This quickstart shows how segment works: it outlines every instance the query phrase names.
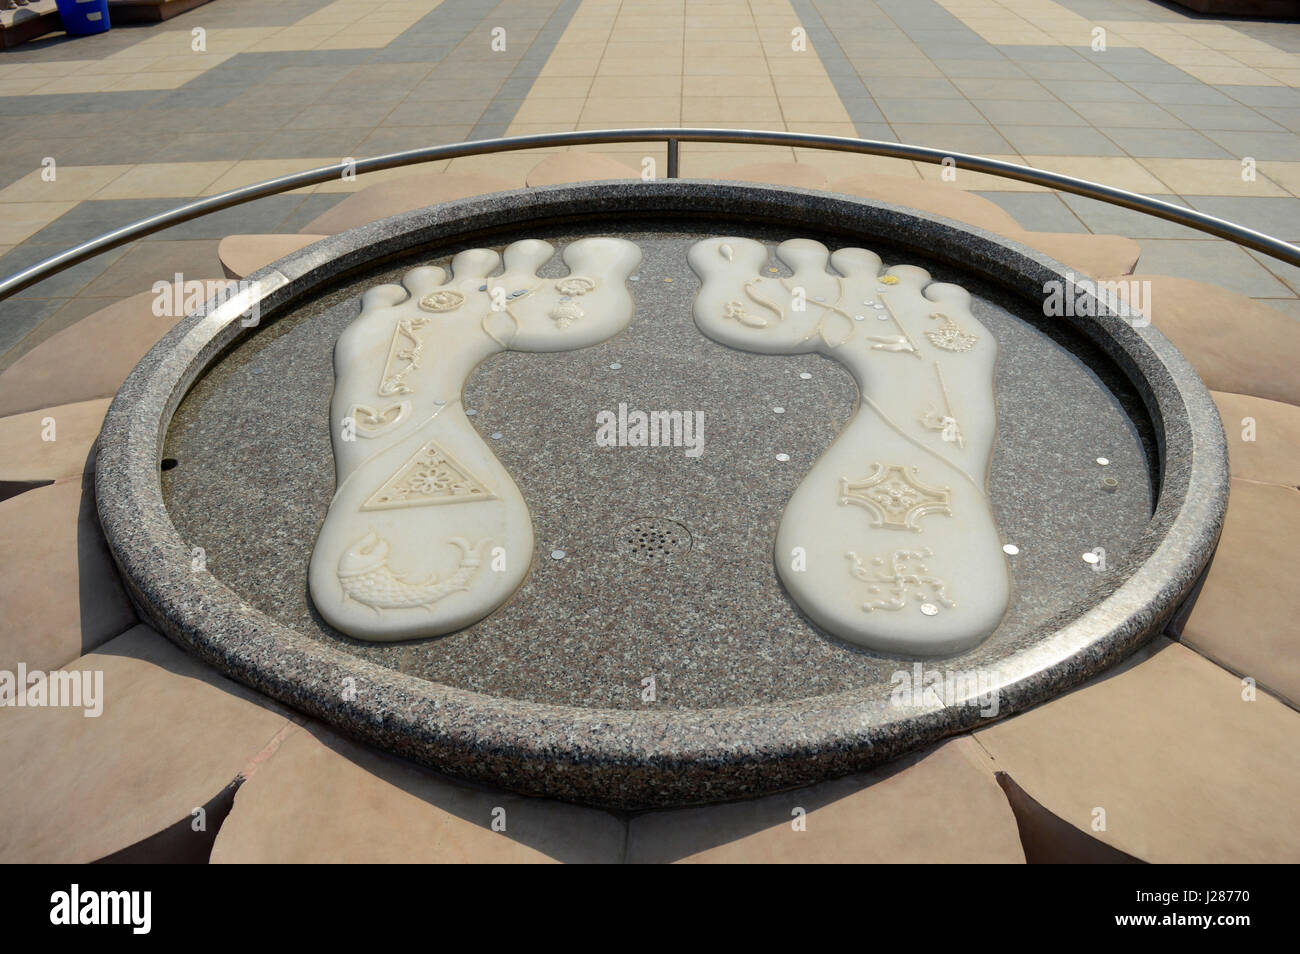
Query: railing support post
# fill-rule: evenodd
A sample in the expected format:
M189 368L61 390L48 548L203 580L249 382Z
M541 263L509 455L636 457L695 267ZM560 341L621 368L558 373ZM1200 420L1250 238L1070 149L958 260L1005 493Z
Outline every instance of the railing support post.
M671 179L679 178L679 140L671 138L667 140L667 177Z

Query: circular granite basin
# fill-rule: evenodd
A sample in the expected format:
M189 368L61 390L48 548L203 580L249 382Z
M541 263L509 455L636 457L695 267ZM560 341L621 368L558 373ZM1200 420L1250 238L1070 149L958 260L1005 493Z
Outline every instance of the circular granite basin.
M185 320L150 353L122 388L105 422L95 483L111 549L146 620L233 677L361 738L454 774L531 793L632 809L749 796L854 771L1055 694L1116 662L1158 631L1194 585L1215 544L1227 496L1226 454L1218 414L1196 375L1158 331L1115 315L1078 288L1073 316L1044 316L1044 283L1073 281L1061 266L991 234L891 205L788 189L704 181L561 186L483 197L392 218L329 238L250 277L243 299ZM690 309L700 282L686 260L693 243L723 234L775 245L794 236L867 249L970 291L972 314L998 341L994 386L998 428L986 486L1013 580L1009 608L991 637L960 655L919 659L870 651L822 631L789 596L773 567L773 539L790 494L854 413L858 388L842 366L817 355L764 355L727 348L697 331ZM334 342L360 311L360 294L417 266L447 263L458 251L540 237L558 248L593 234L633 240L644 256L631 283L636 312L626 330L591 348L547 354L501 353L471 375L462 396L474 425L522 490L537 542L527 577L509 600L480 621L440 637L376 644L338 633L317 612L307 590L307 565L336 483L329 422ZM599 446L593 438L597 413L619 407L702 411L705 450ZM240 315L256 300L261 320L247 328ZM558 254L540 274L565 275ZM790 274L774 255L767 271Z

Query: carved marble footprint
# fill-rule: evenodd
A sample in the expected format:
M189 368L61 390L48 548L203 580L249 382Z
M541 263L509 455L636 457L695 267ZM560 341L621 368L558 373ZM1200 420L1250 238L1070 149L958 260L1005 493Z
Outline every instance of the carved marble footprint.
M864 249L844 248L831 255L821 243L798 239L781 243L776 253L794 272L788 279L764 275L769 253L762 244L745 238L712 238L693 245L688 260L703 282L693 307L697 325L707 336L737 349L776 354L822 353L844 364L861 391L858 412L806 476L787 505L776 537L776 562L782 582L802 609L823 628L852 643L900 655L945 655L976 646L996 628L1007 607L1011 584L985 487L996 427L993 382L997 342L971 314L969 293L956 285L933 283L925 270L901 264L882 274L880 257Z
M364 293L360 316L341 333L334 352L335 380L331 417L337 486L308 567L310 593L319 612L335 628L359 639L391 641L445 634L476 621L504 602L522 581L531 562L534 543L528 508L512 479L470 423L459 400L467 378L483 359L504 349L547 353L588 347L625 329L634 308L626 281L641 260L639 247L620 238L585 238L566 246L562 256L571 273L560 279L540 278L536 271L555 254L552 246L536 239L512 243L502 257L487 249L466 250L453 258L451 278L438 266L407 271L402 285L381 285Z

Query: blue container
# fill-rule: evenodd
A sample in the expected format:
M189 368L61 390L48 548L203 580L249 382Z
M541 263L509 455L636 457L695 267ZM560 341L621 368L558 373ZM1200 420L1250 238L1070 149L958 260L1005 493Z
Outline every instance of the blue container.
M65 32L70 35L87 35L105 32L110 29L110 24L107 0L56 0L58 10Z

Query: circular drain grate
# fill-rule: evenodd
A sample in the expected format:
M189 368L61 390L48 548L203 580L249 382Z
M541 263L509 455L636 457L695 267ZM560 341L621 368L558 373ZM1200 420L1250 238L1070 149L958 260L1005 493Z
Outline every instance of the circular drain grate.
M616 534L616 545L619 553L634 562L646 565L665 563L678 558L691 549L691 535L685 526L671 519L654 517L645 517L632 520L620 527Z

